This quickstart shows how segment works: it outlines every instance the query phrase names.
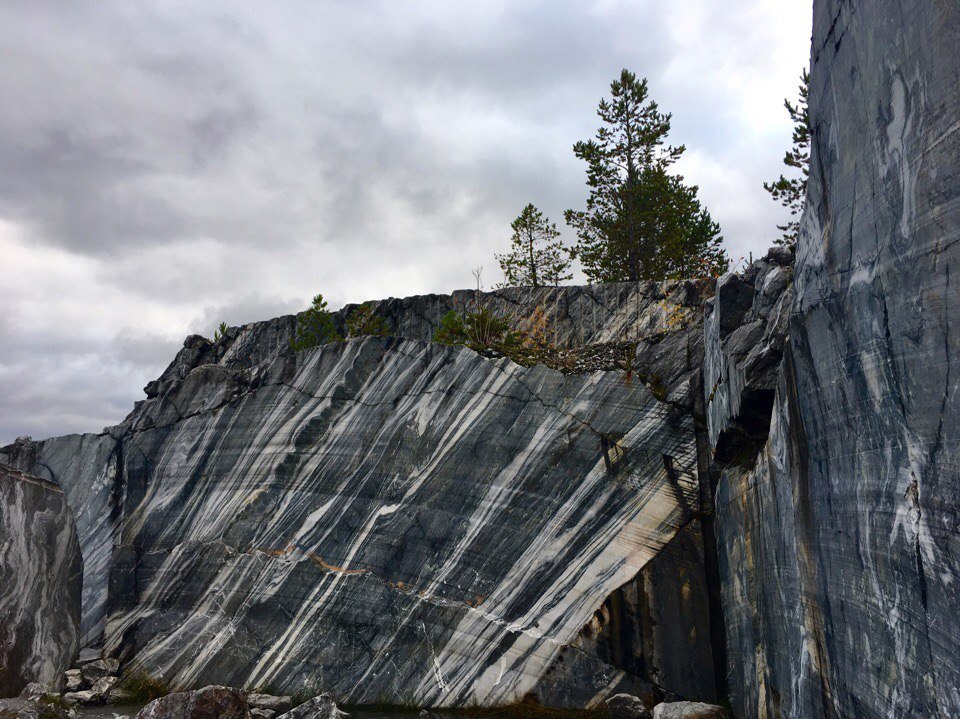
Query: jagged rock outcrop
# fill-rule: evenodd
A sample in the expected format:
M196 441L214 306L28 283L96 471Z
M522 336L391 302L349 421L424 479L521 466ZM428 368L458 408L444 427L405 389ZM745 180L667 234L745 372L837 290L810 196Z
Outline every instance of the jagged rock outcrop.
M814 719L833 717L960 717L960 593L956 588L959 575L960 435L957 359L960 355L960 292L954 278L960 268L960 84L960 7L955 3L881 0L867 8L838 0L815 2L810 105L814 139L808 203L799 243L794 290L796 295L768 440L757 458L726 466L717 489L717 518L732 700L739 716Z
M793 252L789 248L775 247L763 258L748 266L742 273L726 275L719 280L714 298L707 303L704 324L706 348L703 369L706 398L706 417L710 443L718 463L726 464L738 457L753 457L766 440L793 301Z
M63 673L76 657L79 647L80 592L82 569L80 551L72 513L60 488L51 483L0 464L0 697L16 697L31 681L55 688L62 683Z
M286 317L229 331L217 344L193 336L125 422L103 433L6 447L4 457L58 477L71 499L104 522L83 525L89 555L104 558L87 580L91 637L104 625L105 652L178 688L213 683L300 693L320 688L349 701L414 701L429 705L506 702L532 692L553 703L600 701L612 687L642 687L657 696L681 686L708 700L714 693L709 636L695 618L709 615L697 550L673 552L685 536L699 537L698 429L691 409L699 402L703 346L702 300L713 291L710 283L686 282L540 290L502 290L485 297L498 313L509 309L519 327L544 307L558 343L628 338L638 344L635 370L564 375L543 366L529 368L424 341L450 306L473 299L475 294L386 301L377 305L405 338L351 340L295 354L287 350L293 321ZM604 622L622 622L628 615L638 642L629 652ZM589 676L557 669L566 660L593 668ZM675 615L687 622L673 634L665 623Z
M349 719L350 715L340 709L328 694L322 694L280 715L279 719Z
M173 693L150 702L136 715L136 719L251 719L246 693L229 687L219 686L207 686L194 691Z

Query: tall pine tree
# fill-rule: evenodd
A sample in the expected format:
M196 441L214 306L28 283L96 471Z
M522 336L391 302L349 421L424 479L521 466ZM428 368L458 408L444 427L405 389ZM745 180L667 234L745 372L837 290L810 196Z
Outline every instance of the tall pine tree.
M611 83L611 100L601 99L597 112L603 123L592 140L578 142L574 147L574 154L587 163L587 184L590 190L585 211L566 210L565 219L577 232L579 239L576 252L590 281L608 282L716 275L728 269L728 259L722 247L720 229L697 199L698 187L685 185L681 176L668 172L686 148L666 144L671 125L671 114L661 112L656 102L648 99L647 81L624 69L619 79Z
M528 204L512 223L511 252L496 256L505 278L503 286L527 286L538 287L546 285L556 285L573 277L569 272L571 263L568 254L558 240L559 235L555 223L551 223L533 204Z
M782 175L773 183L764 183L764 187L774 199L789 210L791 219L783 225L777 225L783 234L775 242L780 245L794 245L799 237L799 221L805 204L809 171L811 135L808 105L809 83L809 72L805 69L801 74L799 90L799 99L796 106L787 99L784 105L794 125L792 137L792 148L785 153L783 164L799 172L800 176L787 177Z

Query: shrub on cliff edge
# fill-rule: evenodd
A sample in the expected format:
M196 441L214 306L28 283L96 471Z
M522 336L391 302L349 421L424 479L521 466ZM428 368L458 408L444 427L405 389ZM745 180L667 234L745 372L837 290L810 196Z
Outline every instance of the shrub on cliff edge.
M346 321L347 337L378 336L388 336L392 334L389 323L383 318L374 314L374 304L369 302L361 305L352 311Z
M477 311L460 315L453 309L442 318L441 325L434 334L434 341L445 346L465 346L475 351L492 350L509 356L517 351L523 344L523 337L521 333L511 330L509 318L497 316L489 308L483 307Z
M290 342L291 348L295 351L309 349L330 342L342 341L342 338L337 331L333 319L332 313L328 310L327 304L320 293L313 298L311 307L297 315L297 324L293 337Z

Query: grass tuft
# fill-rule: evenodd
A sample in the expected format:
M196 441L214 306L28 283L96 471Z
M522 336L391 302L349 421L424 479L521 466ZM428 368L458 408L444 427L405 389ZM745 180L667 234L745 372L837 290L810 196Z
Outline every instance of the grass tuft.
M126 698L132 703L147 703L171 693L167 684L144 673L132 673L124 676L116 687L126 693Z

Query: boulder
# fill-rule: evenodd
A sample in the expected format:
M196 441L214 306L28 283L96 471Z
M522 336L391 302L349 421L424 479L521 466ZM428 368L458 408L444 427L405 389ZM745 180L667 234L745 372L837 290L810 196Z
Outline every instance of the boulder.
M119 668L119 662L115 659L99 659L85 664L80 669L83 679L91 685L103 677L115 675Z
M279 719L346 719L351 715L340 710L329 694L322 694L281 715Z
M65 691L70 692L78 691L83 688L84 683L80 669L71 669L65 672Z
M248 696L248 705L253 709L258 709L269 710L275 712L282 712L289 711L293 705L291 696L278 696L260 693L250 693Z
M104 676L93 683L91 690L102 697L105 701L111 694L115 686L119 681L118 677L114 676Z
M69 706L73 706L78 704L84 706L92 706L104 703L103 697L90 689L74 692L70 692L63 694L63 702Z
M653 709L653 719L730 719L730 715L723 707L699 702L680 701L680 702L661 703Z
M248 705L246 693L241 690L220 686L209 686L199 690L193 691L173 693L155 700L143 708L137 715L137 719L250 719L251 715Z
M19 698L29 701L36 701L44 697L47 693L47 689L45 685L35 682L31 682L25 686L19 695Z
M278 713L274 710L259 708L252 708L250 711L251 716L255 719L274 719Z
M650 719L651 715L649 710L640 698L629 694L622 694L613 695L605 701L608 711L612 719Z

